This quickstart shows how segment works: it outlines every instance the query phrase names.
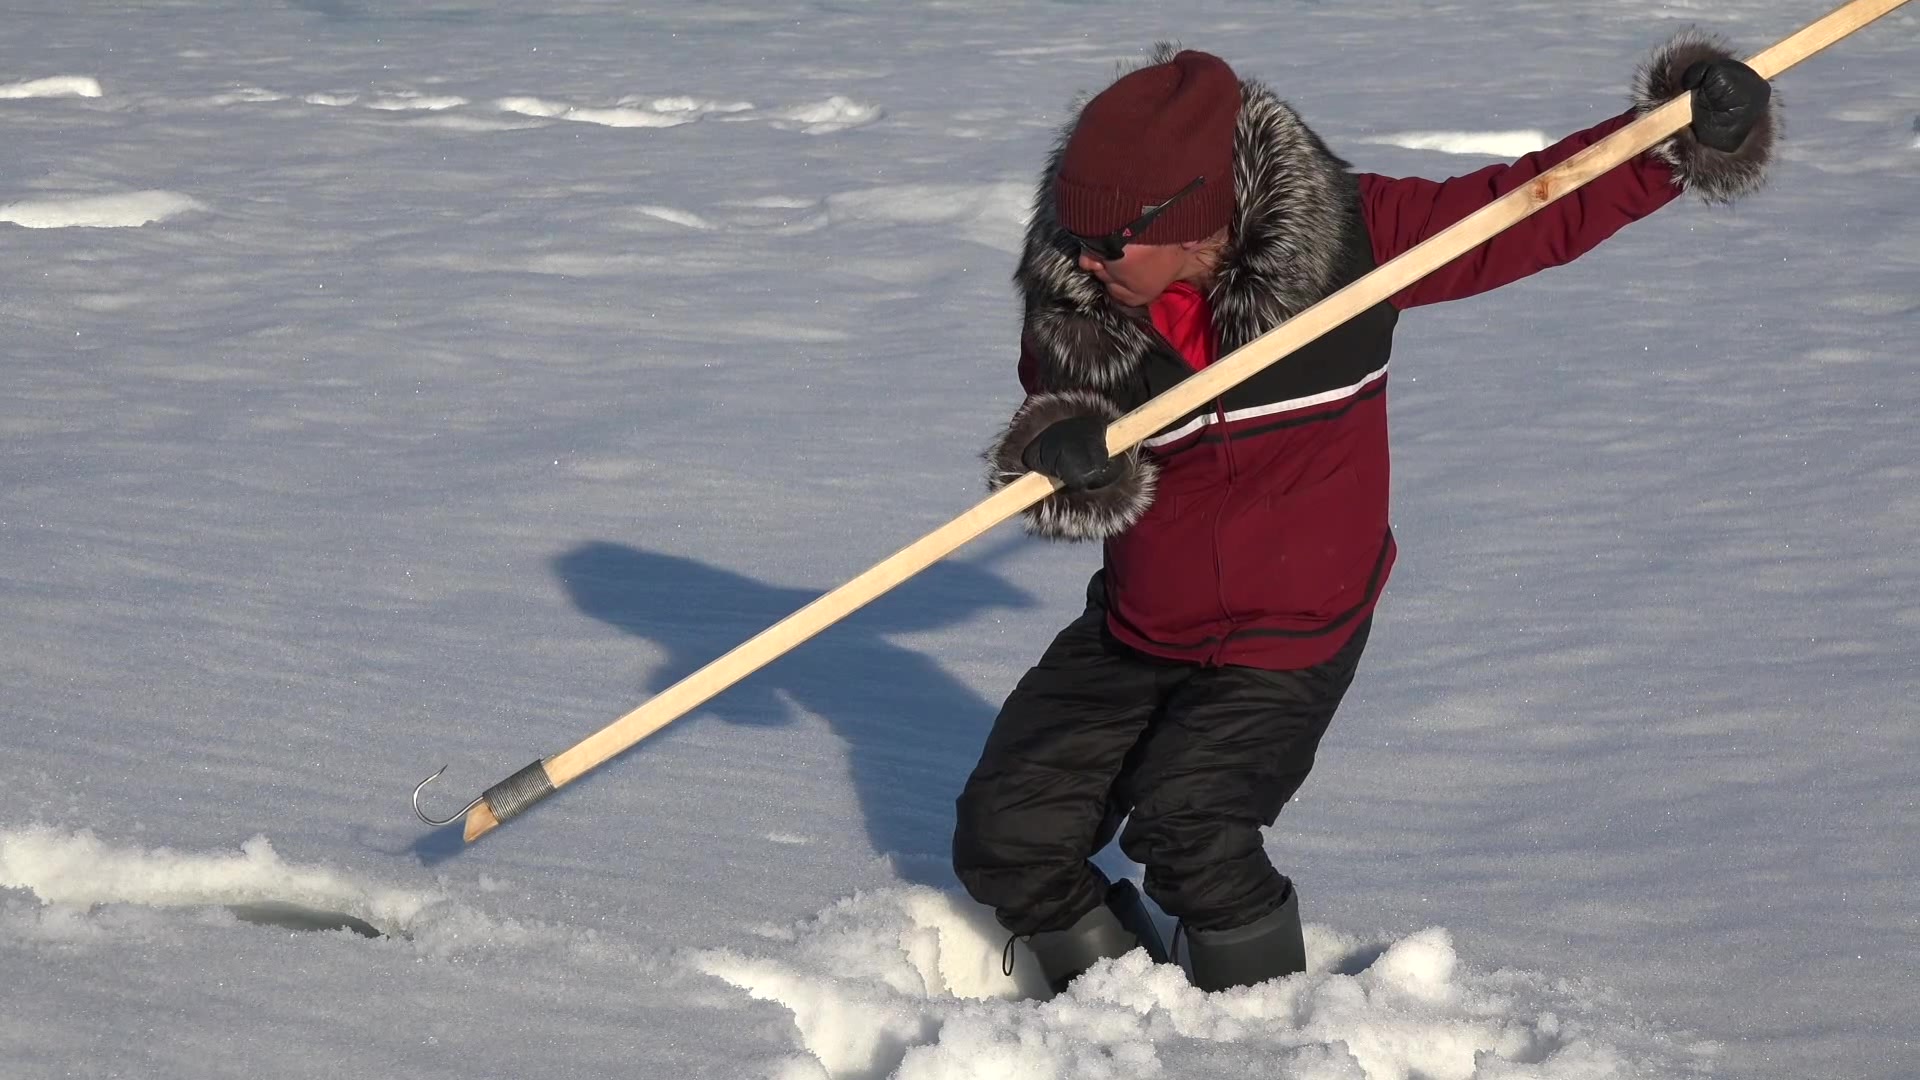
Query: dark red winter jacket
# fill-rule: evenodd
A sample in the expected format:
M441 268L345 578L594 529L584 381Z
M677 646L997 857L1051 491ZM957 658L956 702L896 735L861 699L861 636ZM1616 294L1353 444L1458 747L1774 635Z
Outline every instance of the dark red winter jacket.
M1122 642L1149 654L1185 661L1285 669L1308 667L1331 658L1374 608L1394 562L1395 545L1388 523L1387 359L1398 311L1471 296L1577 258L1624 226L1664 206L1681 192L1670 164L1646 154L1586 185L1273 367L1143 445L1159 472L1151 503L1132 525L1105 538L1105 570L1110 629ZM1346 281L1385 262L1632 121L1625 113L1520 159L1441 182L1363 174L1357 177L1360 226ZM1176 286L1149 308L1158 340L1141 366L1152 394L1217 359L1218 339L1206 299L1190 287ZM1041 351L1024 339L1020 378L1031 396L1048 390Z

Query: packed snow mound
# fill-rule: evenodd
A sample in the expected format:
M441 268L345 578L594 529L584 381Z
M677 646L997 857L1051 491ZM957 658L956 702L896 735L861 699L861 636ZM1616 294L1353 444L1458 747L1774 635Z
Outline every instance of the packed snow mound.
M340 911L383 927L403 927L438 897L420 892L367 885L324 867L304 867L285 862L265 836L255 836L236 851L216 854L181 853L164 848L149 850L107 844L87 829L70 834L43 826L24 829L0 831L0 887L29 890L42 904L70 908L121 903L166 908L292 904L316 911Z
M873 123L885 114L879 106L856 102L843 96L834 95L822 101L778 110L771 122L773 127L814 135L835 133Z
M90 76L56 76L45 78L0 84L0 99L20 99L75 96L93 98L102 97L102 89L98 80Z
M0 891L0 940L108 944L120 938L165 936L167 919L156 922L153 912L169 913L175 930L211 913L232 922L220 909L240 914L276 907L300 908L317 914L340 913L367 922L426 958L449 959L499 953L552 955L567 963L631 964L641 958L637 951L594 932L492 915L450 897L443 888L380 884L323 866L302 865L284 860L266 836L255 836L233 852L199 853L109 844L88 830L68 832L44 826L0 830L0 890L20 890L20 896Z
M0 222L9 222L29 228L102 227L136 227L164 220L189 211L203 209L202 204L188 196L175 192L152 190L115 195L99 196L56 197L12 202L0 206Z
M690 957L694 967L792 1011L804 1053L766 1064L765 1075L775 1080L1112 1080L1167 1076L1283 1076L1296 1080L1577 1080L1705 1075L1716 1048L1647 1026L1605 990L1570 980L1511 970L1484 971L1463 960L1445 928L1429 928L1396 940L1376 940L1310 925L1306 930L1310 972L1260 986L1207 995L1191 987L1179 967L1152 964L1141 951L1098 965L1051 1002L1029 999L1039 982L1030 957L1020 948L1012 979L1000 973L1005 936L988 913L961 897L921 886L856 895L795 927L764 931L768 944L750 956L734 950L702 951Z
M619 128L664 128L693 123L712 113L729 112L753 108L749 103L696 103L683 99L664 99L654 102L627 99L608 107L580 106L528 96L501 98L494 104L502 111L536 117L559 119Z

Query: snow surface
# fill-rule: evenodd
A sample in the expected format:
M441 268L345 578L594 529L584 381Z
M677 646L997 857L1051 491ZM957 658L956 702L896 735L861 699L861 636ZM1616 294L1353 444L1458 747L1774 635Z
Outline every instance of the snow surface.
M1210 49L1272 83L1359 169L1446 177L1613 114L1646 51L1695 19L1756 50L1821 13L1786 0L1367 3L637 5L439 0L81 3L16 12L0 45L0 357L0 652L7 754L0 758L0 1077L243 1077L1300 1078L1915 1077L1920 666L1920 223L1920 14L1898 12L1780 79L1789 138L1771 190L1730 209L1676 204L1567 269L1402 319L1393 385L1396 529L1404 550L1357 684L1269 849L1302 886L1312 972L1211 998L1134 956L1103 965L1054 1002L1032 1002L1030 960L1001 976L1001 938L945 867L951 804L1002 695L1076 609L1097 553L996 531L472 847L412 818L411 786L449 761L426 806L442 816L535 757L556 752L980 498L978 450L1015 404L1013 263L1036 169L1071 101L1163 37ZM276 905L363 921L387 936L295 930L245 916Z
M1542 149L1554 143L1555 138L1540 130L1521 131L1449 132L1409 132L1373 136L1360 140L1415 150L1431 150L1464 155L1483 155L1513 159Z
M190 197L179 193L162 191L145 191L121 195L64 197L19 201L0 205L0 221L31 228L104 227L135 227L169 219L189 210L202 209L202 205Z
M94 78L82 76L54 76L0 84L0 99L15 99L75 96L98 98L103 92L98 81Z

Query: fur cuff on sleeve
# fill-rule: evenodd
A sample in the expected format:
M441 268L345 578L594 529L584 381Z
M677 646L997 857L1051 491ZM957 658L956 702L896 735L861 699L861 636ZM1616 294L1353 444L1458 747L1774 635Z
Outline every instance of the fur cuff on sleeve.
M1135 446L1119 458L1124 467L1122 475L1110 484L1084 492L1058 491L1025 511L1029 533L1050 539L1075 540L1103 539L1120 533L1139 520L1153 500L1158 467ZM988 489L997 490L1029 472L1021 460L1024 450L1037 435L1055 422L1079 415L1095 415L1110 423L1122 413L1103 395L1087 391L1037 393L1029 397L1009 421L1008 427L983 455L988 465Z
M1674 166L1677 182L1709 203L1728 202L1758 190L1764 182L1779 126L1777 89L1764 115L1750 131L1739 149L1729 154L1700 144L1688 127L1651 149L1650 153ZM1644 114L1685 91L1681 84L1683 74L1697 60L1737 59L1723 41L1696 30L1687 30L1658 50L1637 72L1634 89L1634 112Z

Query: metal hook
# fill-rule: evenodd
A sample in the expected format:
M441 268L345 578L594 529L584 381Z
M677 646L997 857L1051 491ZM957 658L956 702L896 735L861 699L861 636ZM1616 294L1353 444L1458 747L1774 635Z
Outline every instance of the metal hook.
M444 826L464 818L466 814L485 800L485 794L477 797L458 813L444 820L436 820L427 816L420 808L420 796L425 787L445 772L447 766L443 765L441 769L421 782L416 788L413 794L412 802L416 815L429 826L438 827Z

